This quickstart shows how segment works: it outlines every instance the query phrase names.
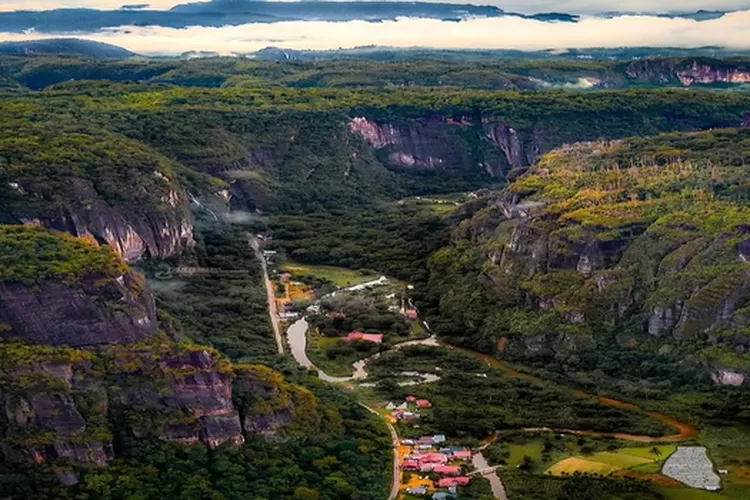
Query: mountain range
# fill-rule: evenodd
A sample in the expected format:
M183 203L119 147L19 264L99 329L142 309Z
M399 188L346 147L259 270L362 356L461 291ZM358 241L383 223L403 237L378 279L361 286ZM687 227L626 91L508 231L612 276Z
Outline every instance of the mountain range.
M36 11L24 10L0 13L0 30L6 32L22 32L30 30L47 33L79 31L88 32L119 26L158 26L176 28L192 26L232 26L253 23L269 23L287 21L328 21L339 22L357 20L378 22L406 17L437 19L447 21L458 21L469 18L481 17L494 18L507 16L549 22L578 22L580 18L578 14L561 12L544 12L531 15L509 12L495 6L447 3L384 1L363 2L353 1L327 1L299 2L236 0L210 0L212 1L177 5L169 10L154 10L142 5L128 5L116 10L103 10L80 8L71 8ZM686 18L701 21L716 19L724 16L728 12L699 10L694 12L662 13L657 16ZM625 11L604 13L600 17L615 17L634 13Z

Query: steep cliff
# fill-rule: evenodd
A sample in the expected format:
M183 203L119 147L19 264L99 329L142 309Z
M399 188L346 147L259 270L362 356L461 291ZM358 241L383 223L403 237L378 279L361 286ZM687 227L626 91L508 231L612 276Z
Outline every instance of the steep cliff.
M745 62L737 62L717 60L706 58L698 59L647 59L630 62L626 69L627 76L638 81L659 84L672 84L677 83L685 86L723 84L745 84L750 83L750 66Z
M240 368L238 404L232 391L236 368L211 348L178 343L158 331L153 296L143 277L133 272L110 247L93 245L84 239L34 226L0 226L0 406L0 456L14 463L35 463L55 473L63 484L76 484L81 469L104 466L123 451L114 444L114 433L138 440L158 439L185 445L201 443L213 448L227 442L241 446L248 435L307 431L319 422L316 398L309 391L288 385L280 374L262 366Z
M750 344L748 312L750 305L750 270L745 253L750 233L750 214L747 210L749 174L744 166L750 141L750 130L731 130L685 135L668 135L652 139L578 144L550 152L505 191L487 200L484 208L457 229L453 245L433 257L432 286L439 290L442 314L459 320L470 333L462 332L462 338L483 339L485 348L492 348L502 337L501 351L523 355L586 349L612 335L621 335L622 345L635 342L680 343L725 345L741 359ZM716 382L733 383L740 378L737 371L713 372ZM460 298L465 293L476 298L469 302ZM699 354L712 359L711 349Z
M34 227L22 226L0 226L0 326L0 339L17 338L35 344L79 346L105 344L131 343L142 339L156 332L156 316L153 298L143 278L129 270L108 247L94 247L80 239Z
M101 130L95 132L80 126L58 123L58 127L20 120L8 119L0 123L3 138L0 142L0 221L39 224L84 237L100 244L108 244L130 262L145 256L163 258L178 254L193 243L192 224L186 194L177 181L172 166L168 160L141 144Z

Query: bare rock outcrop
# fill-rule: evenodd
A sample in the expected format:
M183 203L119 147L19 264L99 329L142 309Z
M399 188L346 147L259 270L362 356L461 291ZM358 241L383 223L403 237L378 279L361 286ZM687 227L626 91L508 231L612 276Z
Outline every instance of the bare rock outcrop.
M116 280L106 280L100 283L94 278L80 287L74 287L62 283L46 282L34 287L28 287L18 283L0 283L0 323L7 325L0 333L0 338L19 338L34 344L82 346L136 342L156 332L156 315L154 301L149 288L141 276L128 272Z

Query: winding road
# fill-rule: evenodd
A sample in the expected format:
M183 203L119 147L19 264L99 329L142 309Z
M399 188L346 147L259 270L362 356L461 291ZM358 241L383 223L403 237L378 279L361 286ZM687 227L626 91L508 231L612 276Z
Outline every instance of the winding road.
M579 430L543 428L528 428L523 430L531 432L537 431L563 432L582 435L601 436L646 443L684 440L695 436L697 431L693 426L658 412L646 411L636 405L609 398L592 396L580 390L567 388L573 393L583 397L596 397L600 403L610 406L635 411L643 411L651 417L676 429L677 433L659 437L622 433L614 433ZM287 341L295 361L303 367L317 371L319 378L327 382L342 383L365 380L368 376L366 369L367 364L380 356L380 353L353 363L353 375L346 377L333 377L316 367L307 355L307 332L310 324L302 317L287 329ZM492 356L444 344L432 336L426 339L404 342L393 347L394 350L415 345L441 346L467 354L484 361L489 365L498 368L510 376L538 384L546 383L541 378L518 371ZM262 263L268 298L268 308L273 326L279 353L283 355L284 351L273 286L268 276L266 262L256 238L251 236L251 244ZM500 478L496 472L487 462L481 451L494 441L497 435L487 440L472 460L475 468L483 473L490 483L494 497L499 500L508 500L507 494ZM391 435L394 457L393 461L392 482L388 500L395 500L399 494L400 480L400 467L398 453L400 441L396 428L386 419L384 419ZM382 418L381 414L362 403L358 403L365 409ZM406 382L401 385L411 385L439 379L438 377L417 382Z

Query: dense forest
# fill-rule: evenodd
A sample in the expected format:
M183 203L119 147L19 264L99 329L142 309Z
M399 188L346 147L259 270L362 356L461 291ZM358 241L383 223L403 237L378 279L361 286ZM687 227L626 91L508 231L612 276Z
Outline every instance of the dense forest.
M431 373L440 365L442 378L422 391L436 405L418 430L398 425L405 436L437 431L471 445L491 433L541 426L663 435L672 428L641 413L612 407L563 387L561 383L642 403L645 408L680 414L701 429L715 456L739 462L746 451L744 438L713 437L726 427L744 436L750 404L745 388L715 384L750 371L748 357L748 215L749 95L724 89L633 88L602 91L600 87L650 87L617 61L373 62L369 61L277 62L239 59L90 61L72 57L1 57L0 68L0 299L15 316L0 322L0 382L9 411L0 413L0 496L11 498L239 498L384 499L390 473L391 443L384 425L355 402L355 396L323 383L278 354L268 318L262 268L250 240L254 233L284 260L344 267L399 279L430 328L444 342L504 359L551 381L543 385L524 381L455 351L416 348L382 355L370 368L378 397L396 399L408 395L392 378L405 366ZM509 471L504 479L513 498L659 498L644 483L586 477L548 478ZM354 327L384 331L388 341L408 335L407 324L398 312L349 307L341 320L321 316L314 323L322 335L338 338ZM51 346L82 340L73 350L50 350L22 336L18 294L28 294L43 327L38 337ZM59 303L84 299L88 320L112 337L95 349L83 341L74 314ZM675 86L688 61L667 60L654 66ZM70 417L78 424L49 432L33 415ZM221 402L179 396L186 386L215 388ZM555 88L583 78L599 79L595 92ZM97 468L61 449L99 449ZM486 483L475 480L462 494L471 499L486 496ZM744 68L740 60L724 63L724 69ZM365 345L362 356L381 349ZM540 90L537 79L555 84Z

